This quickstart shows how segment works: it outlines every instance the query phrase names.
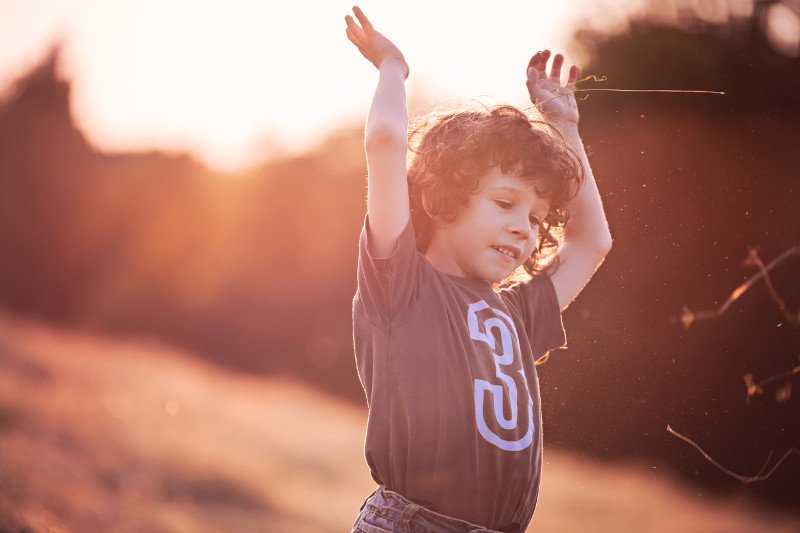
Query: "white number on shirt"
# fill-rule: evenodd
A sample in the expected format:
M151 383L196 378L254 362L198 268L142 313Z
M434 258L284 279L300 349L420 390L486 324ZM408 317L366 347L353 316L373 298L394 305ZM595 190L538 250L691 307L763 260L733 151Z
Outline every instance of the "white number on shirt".
M510 317L501 311L490 307L485 301L481 300L469 306L467 317L471 339L486 343L491 350L494 358L495 375L505 386L480 379L474 379L474 392L476 423L479 431L485 440L506 451L521 451L531 444L533 436L533 402L528 392L527 380L522 369L518 371L525 385L523 393L528 396L528 428L524 436L516 440L505 440L490 429L484 417L484 398L487 393L491 395L494 417L501 428L507 430L514 430L518 424L518 390L513 377L503 372L503 368L513 364L515 353L520 353L519 342L514 324ZM511 408L509 418L505 417L503 408L504 398L504 390L508 390L508 401ZM485 309L495 314L481 322L477 313ZM500 352L498 353L493 329L499 332L501 341Z

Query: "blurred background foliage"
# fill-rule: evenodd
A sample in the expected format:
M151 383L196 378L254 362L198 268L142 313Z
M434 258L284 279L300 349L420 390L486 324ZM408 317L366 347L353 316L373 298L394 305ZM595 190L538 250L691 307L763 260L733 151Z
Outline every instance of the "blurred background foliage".
M800 239L800 155L797 128L800 110L800 1L674 1L646 2L633 17L621 17L613 2L597 3L575 35L575 49L587 59L582 71L609 78L604 84L584 83L583 87L719 90L726 96L594 92L581 106L582 130L615 239L614 249L592 283L563 316L570 346L540 368L547 442L603 458L650 458L670 464L681 476L726 491L744 491L789 508L800 509L800 461L792 458L766 483L743 486L731 480L665 431L667 424L699 441L718 461L741 473L755 475L772 449L777 457L800 442L800 391L781 404L768 395L746 404L742 374L765 376L798 364L800 333L785 323L761 285L754 288L724 318L683 330L673 321L685 304L694 310L716 307L751 271L741 265L749 245L757 245L766 262ZM245 372L292 374L341 396L364 403L354 364L350 323L358 238L365 211L366 175L361 130L341 131L303 156L281 159L237 177L213 173L186 155L157 153L102 153L90 146L73 124L69 108L70 82L56 76L57 48L47 61L23 78L0 107L0 305L11 312L87 330L158 337L190 349L210 360ZM796 258L775 270L775 285L791 306L800 303ZM600 29L592 20L617 21Z

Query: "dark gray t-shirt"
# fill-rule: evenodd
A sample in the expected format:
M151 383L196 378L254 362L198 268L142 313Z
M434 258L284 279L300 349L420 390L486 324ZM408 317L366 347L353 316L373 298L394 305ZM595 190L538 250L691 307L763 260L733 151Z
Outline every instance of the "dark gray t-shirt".
M377 260L368 252L368 220L366 216L359 243L358 284L353 303L354 344L359 376L369 404L365 451L374 481L434 511L495 529L523 531L531 519L538 495L542 457L541 409L535 359L550 350L565 345L566 340L557 299L551 280L545 274L496 292L489 282L467 279L440 272L416 249L413 227L410 221L400 236L392 257Z

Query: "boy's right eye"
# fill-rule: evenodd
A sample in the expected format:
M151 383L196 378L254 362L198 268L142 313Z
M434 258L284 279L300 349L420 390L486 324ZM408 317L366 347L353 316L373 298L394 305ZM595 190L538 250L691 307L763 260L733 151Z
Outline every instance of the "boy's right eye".
M509 202L504 200L497 200L495 201L501 208L506 210L511 208L512 206L513 205Z

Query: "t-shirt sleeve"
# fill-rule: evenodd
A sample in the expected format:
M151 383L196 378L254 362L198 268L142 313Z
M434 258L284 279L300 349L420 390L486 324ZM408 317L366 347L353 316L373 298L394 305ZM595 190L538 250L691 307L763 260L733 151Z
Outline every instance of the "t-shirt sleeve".
M502 289L500 293L503 298L517 309L521 317L531 344L533 357L537 359L551 350L566 346L566 338L556 292L551 279L546 273L540 272L533 279L518 283L506 289Z
M360 305L362 310L369 319L383 325L388 325L401 319L411 308L419 297L419 268L420 258L416 246L416 241L411 219L399 236L394 252L388 258L376 258L369 252L369 218L366 214L359 241L356 305Z

